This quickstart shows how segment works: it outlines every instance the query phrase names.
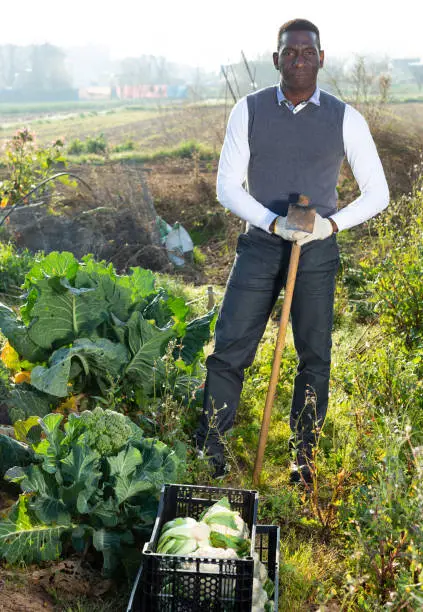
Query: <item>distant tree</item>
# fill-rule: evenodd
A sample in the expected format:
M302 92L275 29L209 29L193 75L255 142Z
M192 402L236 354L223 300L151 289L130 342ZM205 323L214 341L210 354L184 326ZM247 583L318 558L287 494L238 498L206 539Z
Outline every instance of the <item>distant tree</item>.
M0 46L0 88L10 88L28 91L29 90L51 90L64 89L70 87L70 79L65 66L65 53L58 47L48 44L27 46L5 45Z
M423 64L409 64L409 69L413 76L415 81L416 81L419 91L421 91L423 84Z
M0 46L0 87L5 88L11 88L14 86L17 75L24 69L25 63L25 59L22 47L9 44Z
M170 79L167 60L163 57L158 57L151 55L144 55L137 58L126 58L121 62L120 69L117 76L120 85L145 85L164 84L169 83Z
M58 47L47 43L42 45L35 45L31 47L31 53L30 66L27 77L24 84L24 89L52 90L65 89L70 87L70 79L65 66L65 53Z
M129 57L122 60L116 74L116 80L119 85L160 85L164 84L171 85L182 84L192 80L195 76L196 68L189 67L169 62L167 59L161 56L147 55L143 55L137 58Z

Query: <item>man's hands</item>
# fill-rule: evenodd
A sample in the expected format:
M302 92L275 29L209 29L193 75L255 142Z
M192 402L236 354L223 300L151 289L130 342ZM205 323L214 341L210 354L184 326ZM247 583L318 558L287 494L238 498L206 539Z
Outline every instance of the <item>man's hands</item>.
M274 222L270 228L273 232L275 234L286 240L293 242L296 242L309 236L310 234L302 231L296 230L290 230L286 229L286 223L287 217L278 216Z
M313 232L309 233L298 230L292 230L286 229L286 225L287 217L277 216L269 228L273 233L288 241L295 242L301 246L315 240L323 240L329 237L337 228L336 224L333 220L322 217L316 212Z
M310 234L306 234L303 232L297 232L305 235L300 238L295 238L298 245L302 246L307 243L316 240L323 240L327 238L332 234L334 230L334 226L330 220L322 217L316 212L313 232Z

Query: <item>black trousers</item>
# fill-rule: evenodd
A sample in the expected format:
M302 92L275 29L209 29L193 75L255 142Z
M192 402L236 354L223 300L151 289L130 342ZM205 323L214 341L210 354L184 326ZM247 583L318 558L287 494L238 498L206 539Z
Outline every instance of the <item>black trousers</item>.
M244 369L252 364L259 343L276 300L286 280L292 243L251 226L247 232L239 236L235 260L227 285L215 330L215 349L206 362L207 372L203 410L196 434L197 445L201 448L205 447L209 455L220 458L223 454L222 435L233 426L244 380ZM331 355L335 279L339 266L339 253L335 234L325 240L311 242L302 246L291 311L291 317L295 346L299 360L291 407L290 424L296 446L308 455L316 441L316 433L323 423L327 411Z

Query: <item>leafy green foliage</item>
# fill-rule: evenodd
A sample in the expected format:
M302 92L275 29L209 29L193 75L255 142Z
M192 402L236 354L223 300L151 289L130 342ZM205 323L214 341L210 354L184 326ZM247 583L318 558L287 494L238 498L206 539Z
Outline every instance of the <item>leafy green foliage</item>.
M190 365L198 359L202 353L203 344L207 343L210 337L210 328L215 317L216 311L213 309L204 316L191 321L186 327L186 331L182 340L180 355L185 364Z
M9 381L9 377L8 370L0 360L0 398L5 401L10 395L11 386Z
M2 206L13 205L32 189L38 183L50 176L52 169L60 165L65 168L67 161L63 153L64 142L58 138L50 147L37 147L34 135L28 128L19 129L6 146L6 162L9 172L8 178L0 183L0 198ZM71 183L66 177L62 177L62 182Z
M49 367L36 366L31 373L31 383L36 389L57 397L66 397L68 393L68 386L70 377L74 380L74 386L83 387L85 378L89 377L94 380L100 390L107 389L121 372L123 367L127 360L127 351L124 345L112 342L105 338L100 338L94 341L87 339L76 340L71 348L61 348L54 352L49 361Z
M61 536L69 530L70 525L55 524L48 525L38 522L29 508L29 500L25 495L21 495L10 517L0 522L0 555L10 563L24 562L28 564L35 562L50 561L59 557L62 549Z
M34 420L20 426L19 432L27 432L27 441L31 449L32 461L27 466L17 465L7 470L6 479L20 485L23 494L7 518L0 523L0 554L10 562L52 560L59 557L64 539L71 540L75 550L82 551L90 543L103 554L105 574L109 573L118 565L121 547L133 544L137 535L149 532L155 519L159 493L164 482L175 481L180 462L175 453L164 444L155 439L144 439L142 430L132 423L129 418L111 411L98 411L89 416L85 413L81 416L71 415L62 430L63 414L50 414L38 420L41 430L38 436L30 436ZM102 426L108 425L110 434L106 445ZM96 425L99 429L98 436L93 436ZM110 435L116 437L113 446Z
M98 154L105 154L107 147L107 142L105 137L103 133L102 133L97 136L92 137L88 137L85 142L85 149L87 153Z
M375 307L380 316L380 324L387 333L401 337L409 349L423 342L423 245L421 244L412 249L406 242L399 242L399 246L392 249L378 268L378 275L374 284L374 297Z
M15 290L22 285L26 274L32 266L34 262L34 256L26 249L18 251L13 245L0 242L0 293L8 293Z
M46 358L47 354L45 350L40 346L33 342L29 336L27 327L17 320L16 316L13 310L2 304L0 304L0 329L4 335L8 338L9 342L22 358L33 362L40 361Z
M34 456L30 451L27 446L8 436L0 434L0 478L2 478L8 469L14 466L21 466L29 464Z
M112 266L96 262L89 255L79 263L72 254L53 252L35 264L25 277L26 302L21 306L20 320L12 309L0 304L0 329L21 359L31 362L31 380L23 389L13 389L8 404L14 407L13 418L23 419L34 414L42 416L51 410L51 404L74 394L84 393L88 398L102 397L108 403L116 390L121 388L129 406L136 408L163 393L165 377L176 378L183 368L190 368L190 375L201 357L204 344L208 341L215 316L215 310L191 322L187 321L190 310L181 297L172 296L164 289L155 287L155 277L151 271L133 267L129 276L118 276ZM171 338L176 338L181 350L174 350L174 362L165 369L163 358ZM31 411L26 410L20 398L23 392L32 406ZM37 406L40 399L42 406Z
M53 410L57 405L57 398L41 392L36 389L31 385L24 383L23 384L15 385L11 391L6 401L8 408L9 415L13 423L19 420L24 420L33 415L44 416Z
M67 151L69 155L78 155L84 152L85 148L84 142L77 138L71 141L68 146Z
M348 497L340 506L341 525L346 538L346 545L350 555L351 583L357 585L365 581L367 585L367 601L385 602L394 595L394 601L409 599L408 593L413 591L418 594L422 576L423 534L421 519L423 508L423 496L421 490L422 464L420 448L413 448L410 438L411 427L405 427L405 432L396 418L388 417L377 424L374 436L383 449L375 456L365 459L362 468L367 477L366 481L353 487ZM389 431L389 444L384 443Z

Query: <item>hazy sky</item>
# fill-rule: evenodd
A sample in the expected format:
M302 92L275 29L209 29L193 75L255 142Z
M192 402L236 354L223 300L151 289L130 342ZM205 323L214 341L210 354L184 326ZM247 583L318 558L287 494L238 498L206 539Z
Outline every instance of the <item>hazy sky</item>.
M63 3L52 0L3 0L1 10L2 30L1 43L25 44L49 42L61 46L72 46L90 43L108 45L114 58L144 54L162 55L175 61L218 69L221 63L238 60L242 48L250 58L261 52L273 49L278 28L286 20L296 17L304 17L314 22L320 28L322 45L328 55L344 56L353 53L372 53L397 57L417 56L423 59L423 0L407 0L391 3L372 0L326 1L304 0L287 7L285 2L270 0L211 0L204 2L197 0L73 0Z

